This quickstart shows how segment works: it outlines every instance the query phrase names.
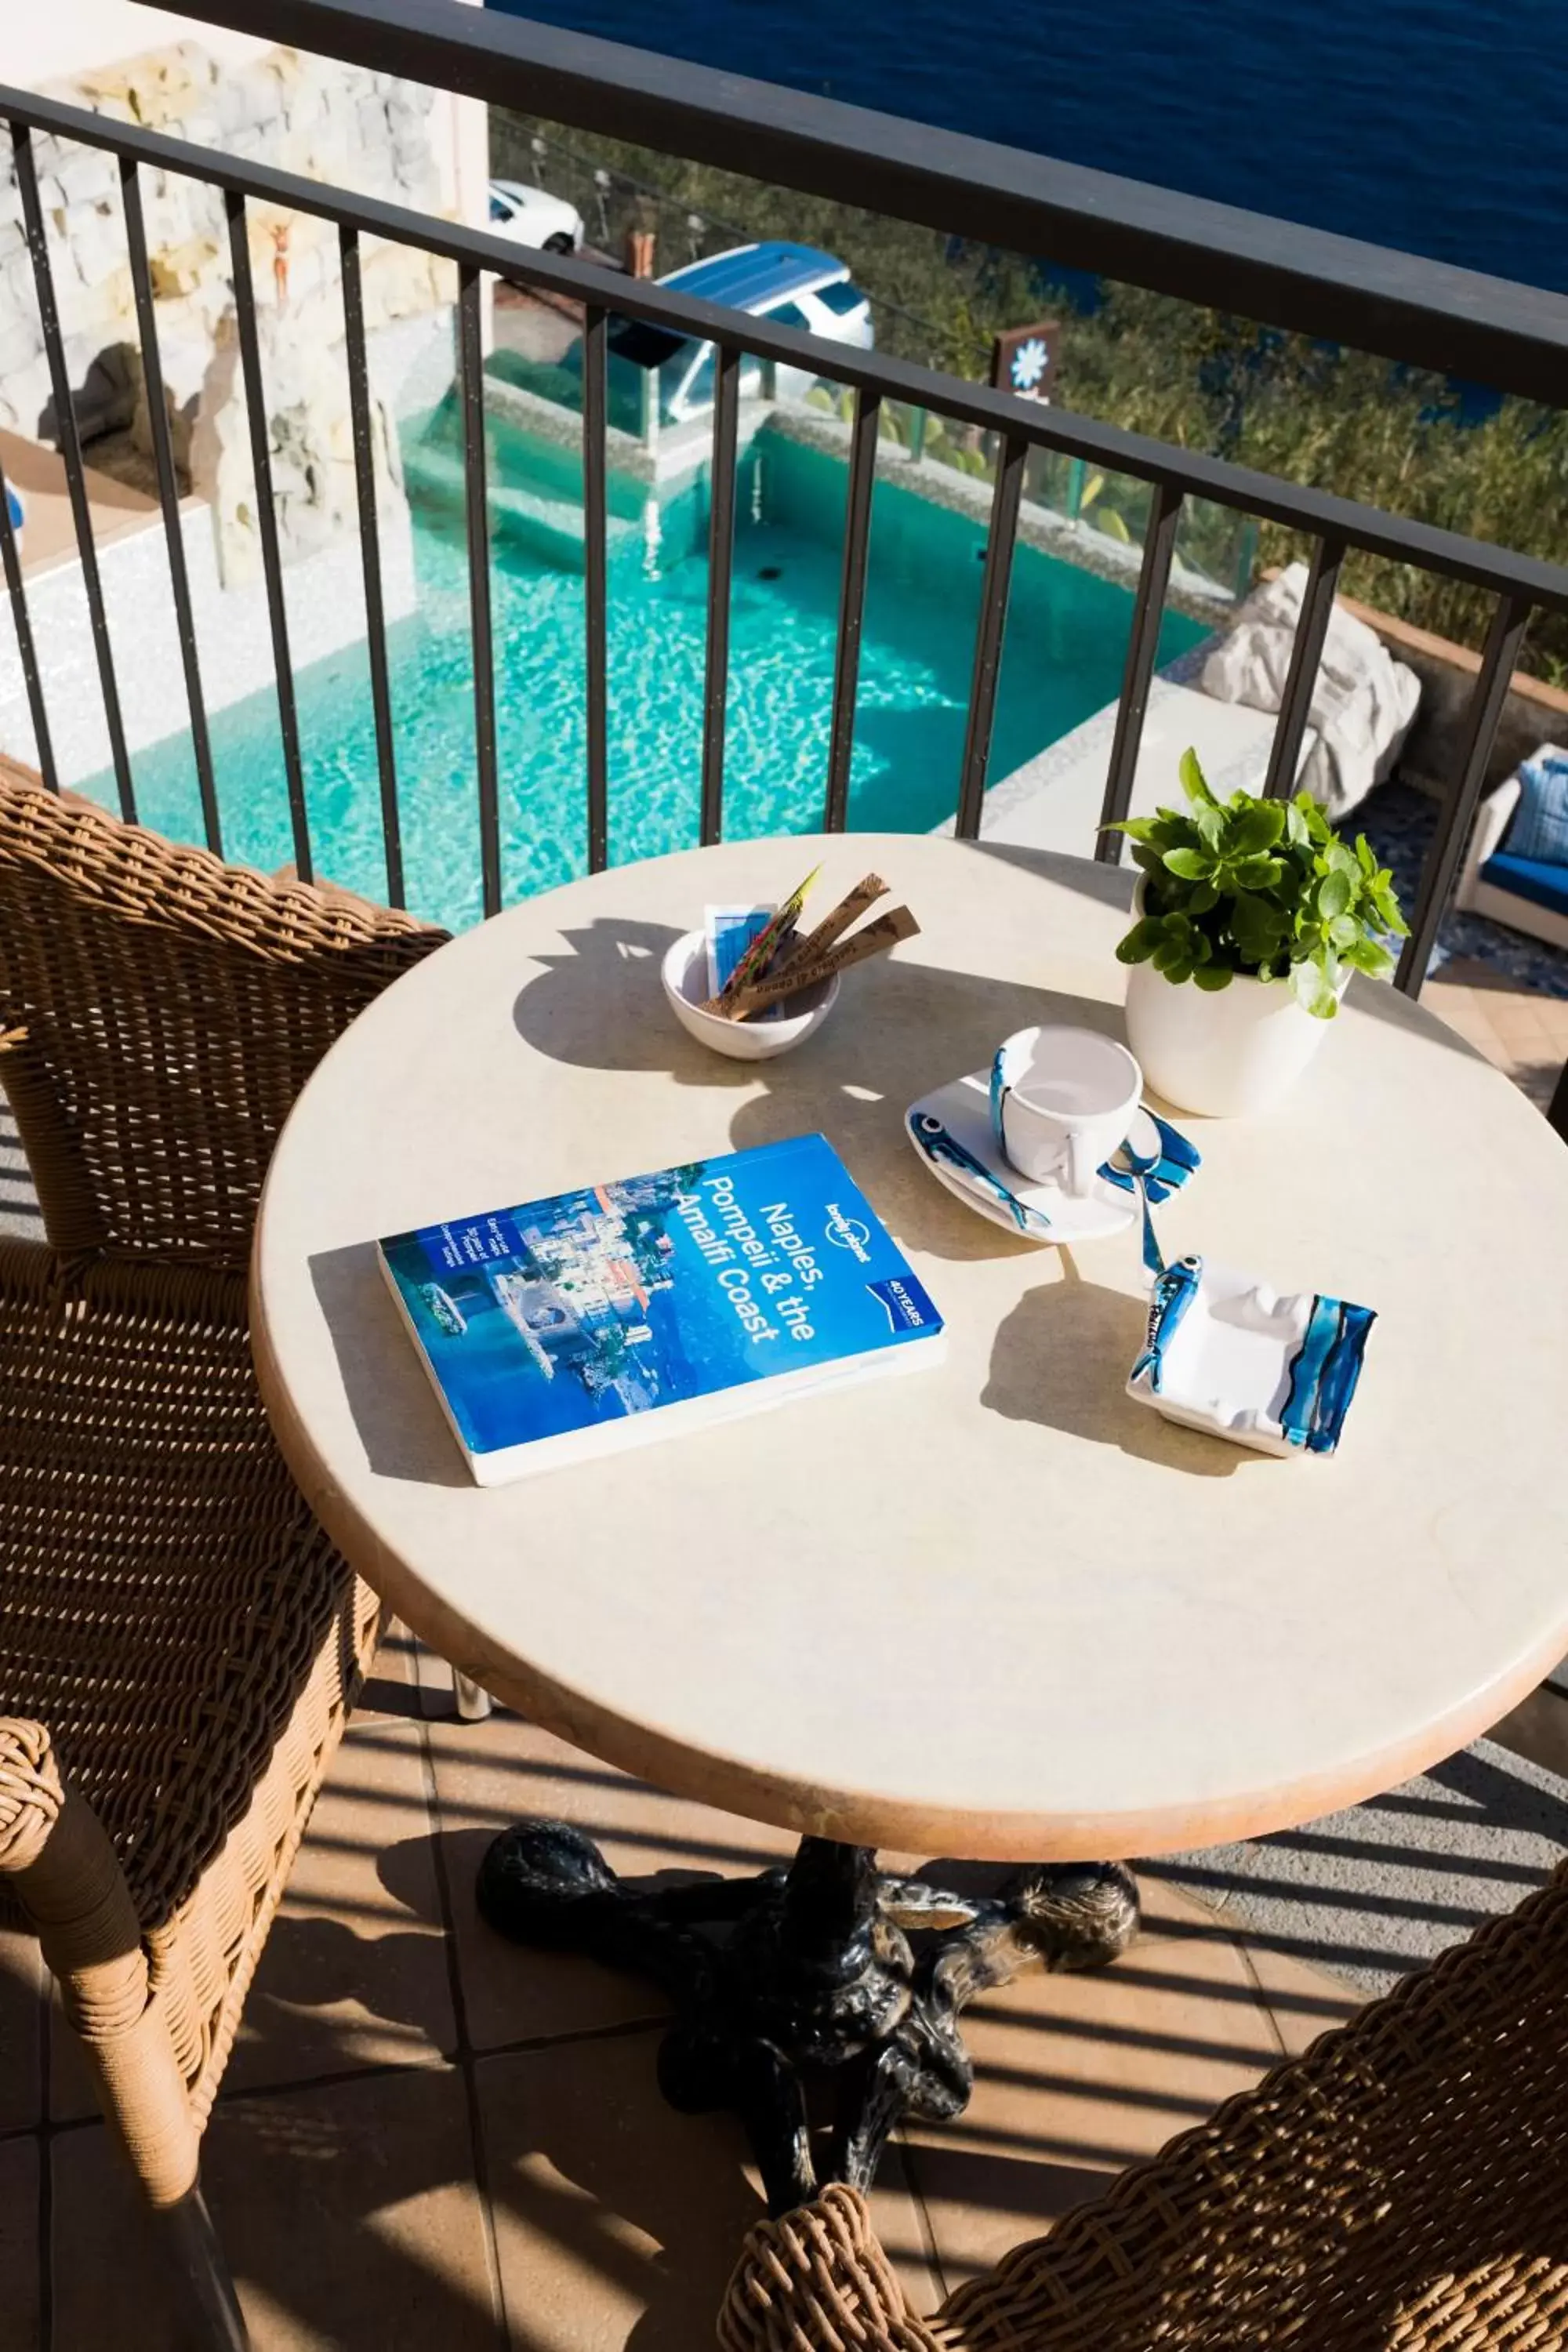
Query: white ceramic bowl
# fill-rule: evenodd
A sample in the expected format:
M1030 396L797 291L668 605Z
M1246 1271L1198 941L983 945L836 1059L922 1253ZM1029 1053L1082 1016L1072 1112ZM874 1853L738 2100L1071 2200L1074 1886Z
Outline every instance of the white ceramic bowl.
M779 1018L736 1021L703 1010L708 990L707 945L703 930L689 932L671 945L663 961L661 974L665 994L680 1025L698 1042L718 1053L738 1060L764 1061L792 1050L822 1025L837 1003L840 982L837 974L805 993L798 1002L802 1008Z

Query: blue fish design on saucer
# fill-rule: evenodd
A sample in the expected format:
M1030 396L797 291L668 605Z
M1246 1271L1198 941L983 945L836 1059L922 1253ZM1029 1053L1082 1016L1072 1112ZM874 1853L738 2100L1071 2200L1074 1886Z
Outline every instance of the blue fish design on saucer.
M939 1087L910 1107L904 1123L912 1146L939 1181L965 1205L1005 1231L1047 1245L1110 1236L1131 1225L1140 1215L1139 1174L1113 1159L1101 1166L1090 1193L1078 1198L1053 1182L1028 1180L1011 1166L998 1143L994 1071L979 1071ZM1188 1181L1201 1161L1192 1142L1160 1117L1142 1106L1134 1115L1127 1143L1142 1171L1142 1182L1149 1202L1159 1202Z

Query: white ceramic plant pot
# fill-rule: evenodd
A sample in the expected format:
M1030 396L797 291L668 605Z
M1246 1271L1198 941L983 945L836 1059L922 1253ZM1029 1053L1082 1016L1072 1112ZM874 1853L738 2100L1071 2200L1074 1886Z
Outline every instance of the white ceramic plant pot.
M1174 985L1147 961L1130 967L1126 998L1127 1039L1150 1087L1173 1107L1218 1118L1266 1110L1284 1097L1316 1055L1332 1024L1304 1012L1286 981L1265 982L1237 974L1223 991L1209 992L1188 982Z

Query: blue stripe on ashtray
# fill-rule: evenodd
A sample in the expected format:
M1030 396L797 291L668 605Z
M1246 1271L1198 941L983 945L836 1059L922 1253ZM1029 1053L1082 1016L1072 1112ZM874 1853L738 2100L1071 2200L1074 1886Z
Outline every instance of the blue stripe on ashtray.
M1374 1311L1349 1303L1341 1303L1339 1334L1321 1375L1313 1428L1308 1442L1310 1450L1324 1454L1334 1450L1358 1381L1369 1332L1375 1317Z
M1316 1295L1304 1337L1292 1365L1290 1391L1281 1420L1281 1432L1289 1443L1317 1454L1334 1451L1358 1380L1368 1332L1375 1317L1373 1311L1350 1303Z

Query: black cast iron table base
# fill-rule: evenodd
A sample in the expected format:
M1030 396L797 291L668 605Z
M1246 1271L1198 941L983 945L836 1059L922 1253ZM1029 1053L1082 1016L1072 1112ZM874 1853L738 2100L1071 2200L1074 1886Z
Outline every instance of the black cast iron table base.
M868 2187L889 2136L904 2114L938 2120L962 2113L973 2089L973 2068L957 2031L966 2000L1034 1966L1057 1970L1102 1965L1124 1950L1138 1927L1138 1897L1131 1874L1119 1864L1033 1865L1018 1871L997 1895L976 1898L878 1871L874 1850L806 1837L790 1864L748 1877L646 1890L621 1883L589 1837L565 1822L521 1822L494 1840L479 1874L478 1902L487 1922L513 1941L578 1953L654 1979L672 2002L676 2018L661 2046L658 2069L665 2097L686 2113L731 2108L744 2122L774 2215L808 2201L821 2185L807 2120L806 2078L827 2073L837 2084L836 2115L823 2178Z

